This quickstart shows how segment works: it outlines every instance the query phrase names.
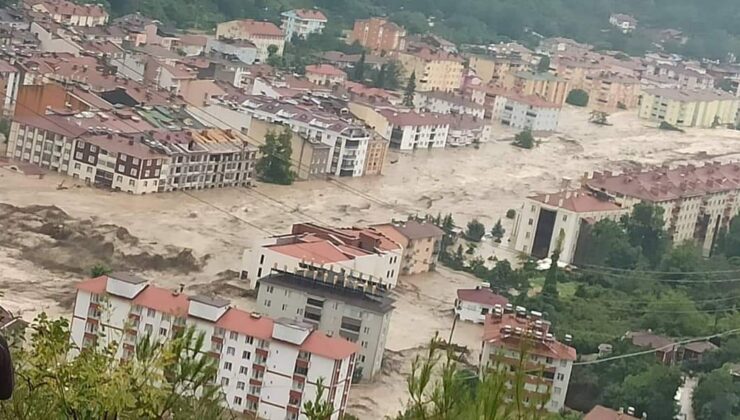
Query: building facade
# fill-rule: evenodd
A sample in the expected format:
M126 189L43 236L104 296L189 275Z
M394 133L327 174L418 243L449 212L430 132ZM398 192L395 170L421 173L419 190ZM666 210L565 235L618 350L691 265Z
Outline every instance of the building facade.
M429 48L423 47L416 49L398 52L397 57L403 69L404 74L407 79L414 73L416 80L416 90L420 92L431 91L436 91L451 92L460 89L463 79L463 73L464 67L462 58L456 54L446 52L442 50L433 50Z
M547 101L539 97L532 95L524 95L513 92L502 92L493 99L492 103L491 120L499 122L503 125L521 129L536 131L555 131L558 126L561 105Z
M494 307L504 307L508 303L508 299L493 292L487 282L473 289L457 289L457 298L454 303L454 311L459 320L483 324L487 316L494 313Z
M503 80L502 87L521 94L537 96L547 101L561 105L565 102L569 89L568 83L563 79L557 77L549 73L539 73L520 72L507 75Z
M665 122L678 127L687 127L708 128L718 125L736 124L737 116L740 105L740 99L728 93L715 91L693 91L655 88L643 90L639 111L639 118L656 122Z
M517 56L500 57L494 56L471 55L469 58L469 68L472 69L481 80L482 84L498 84L502 82L507 75L520 72L529 72L533 70L532 64Z
M329 64L317 64L315 65L310 65L305 67L305 74L307 79L313 84L328 86L341 85L347 80L347 74L343 71Z
M217 39L224 39L247 40L253 43L257 49L257 60L264 63L270 55L270 49L273 45L276 49L275 54L279 56L283 54L285 39L283 31L273 23L265 21L258 21L249 19L243 20L235 20L221 23L217 25L216 34Z
M444 232L432 223L413 220L409 220L401 222L377 225L372 227L403 247L403 256L399 272L404 275L410 275L427 272L434 270L438 257Z
M485 112L485 107L462 95L444 92L434 91L418 92L414 95L414 107L429 112L441 114L464 114L483 119Z
M365 48L375 52L387 52L397 50L403 50L405 47L405 39L406 33L405 29L383 18L371 17L372 18L355 21L352 32L348 40L350 43L357 42Z
M127 273L113 273L78 283L71 325L71 340L78 350L97 345L105 345L107 340L115 340L122 343L115 356L124 360L132 358L139 340L148 335L161 342L174 337L178 332L190 327L203 334L206 351L201 356L218 359L217 379L224 394L224 405L234 411L266 419L305 419L302 402L314 399L317 393L316 381L322 377L327 389L323 397L335 408L330 419L337 420L344 416L358 345L342 339L330 337L316 330L310 325L288 320L274 320L256 313L251 313L232 307L227 300L205 296L187 296L181 293L156 286L137 276ZM105 337L99 335L105 329Z
M402 150L441 148L446 146L451 120L449 116L443 114L425 113L420 113L413 111L398 111L390 109L381 109L378 113L386 120L385 130L378 133L390 142L390 146Z
M545 411L558 412L563 409L573 364L577 356L575 348L558 341L550 331L550 322L543 319L541 313L534 311L529 312L523 307L512 308L510 304L503 306L495 306L492 314L487 317L484 325L483 342L479 375L483 376L488 370L497 370L505 372L514 371L521 368L521 357L522 347L526 346L527 356L524 363L523 383L524 403L536 407L542 405ZM570 338L567 334L566 341Z
M65 0L43 0L41 1L34 1L27 3L32 10L49 15L54 22L65 24L71 26L84 26L88 27L97 26L102 26L107 24L109 16L105 9L102 5L90 4L78 4Z
M284 12L281 14L282 20L282 29L285 35L285 40L290 41L295 36L305 39L308 35L316 33L322 33L325 26L328 21L326 17L321 11L313 9L297 9Z
M320 270L316 271L309 270L297 273L274 271L268 276L261 279L257 302L260 312L274 318L286 318L310 324L331 337L342 338L360 346L355 361L355 376L370 381L380 372L390 321L394 307L393 302L382 289L375 290L375 286L343 274Z

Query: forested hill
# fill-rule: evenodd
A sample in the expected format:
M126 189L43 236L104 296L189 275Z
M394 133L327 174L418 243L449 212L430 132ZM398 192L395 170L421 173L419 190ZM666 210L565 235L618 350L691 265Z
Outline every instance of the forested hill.
M113 15L120 15L136 11L180 27L210 28L218 21L246 17L278 21L280 12L297 7L317 7L325 10L335 25L348 27L354 19L374 15L386 15L405 25L410 32L427 31L429 18L434 24L432 30L456 42L479 43L509 38L526 41L531 37L526 30L530 29L544 36L564 36L595 44L601 48L611 48L634 52L650 48L649 34L641 28L679 29L690 38L685 45L674 45L669 48L692 55L722 58L730 51L740 56L740 1L736 0L108 0ZM637 18L641 29L630 37L609 29L608 19L611 13L625 13Z

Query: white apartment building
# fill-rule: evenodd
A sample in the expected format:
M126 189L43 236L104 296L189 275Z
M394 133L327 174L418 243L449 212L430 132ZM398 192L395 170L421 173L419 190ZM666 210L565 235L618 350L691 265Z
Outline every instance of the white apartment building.
M356 278L344 272L311 268L295 272L273 270L268 276L261 278L257 302L260 312L274 318L286 318L315 325L317 329L335 337L341 337L359 345L355 363L354 377L369 380L380 372L394 301L388 297L387 285L373 282L367 279Z
M337 176L347 176L356 177L363 176L367 154L368 146L372 133L360 125L315 107L304 105L299 106L294 100L282 101L261 96L251 96L241 105L240 110L256 119L284 124L294 131L310 139L317 140L331 147L330 154L331 158L327 163L327 173Z
M273 23L265 21L258 21L251 19L246 19L242 20L236 20L219 23L216 29L216 39L248 40L253 43L257 49L257 59L261 62L265 62L269 56L270 47L273 45L276 49L275 55L281 56L284 50L285 38L283 31Z
M305 38L309 35L315 33L322 33L328 20L321 11L313 9L297 9L284 12L281 14L282 20L281 28L284 32L286 41L290 41L295 36Z
M415 111L404 111L389 109L380 109L379 113L387 122L384 130L378 132L382 137L390 141L391 146L403 150L427 149L432 148L445 148L452 118L444 114L426 113L419 113Z
M575 348L558 341L550 331L550 322L543 319L541 313L534 311L529 312L523 307L512 308L511 304L494 306L494 312L485 319L480 368L480 375L483 376L488 369L507 371L519 369L521 356L522 346L526 345L527 357L524 368L523 388L527 396L526 401L536 406L544 403L543 408L550 412L558 412L563 409L573 364L577 356ZM571 337L566 334L565 338L567 342Z
M504 125L522 129L526 129L534 131L554 131L557 129L561 107L560 105L545 100L539 97L530 95L523 95L512 92L508 92L497 95L493 101L492 114L492 119L499 122Z
M402 251L402 247L381 233L370 228L347 228L343 229L327 228L308 223L294 225L290 234L259 240L243 252L241 277L248 280L250 287L255 287L260 279L270 274L272 269L294 272L304 266L314 266L337 270L347 270L356 276L371 279L375 282L385 284L390 288L395 287L400 272Z
M423 111L441 114L451 114L468 115L483 119L485 114L485 107L482 105L463 96L451 93L439 91L429 91L427 92L417 92L414 96L414 107Z
M487 316L493 313L494 307L499 306L503 307L508 303L508 299L493 292L488 283L485 283L473 289L457 289L457 298L454 304L455 315L462 321L466 321L483 324Z
M492 127L490 123L482 118L472 116L471 115L451 115L451 120L446 145L454 147L466 146L488 141L492 133Z
M606 218L616 220L629 211L607 199L600 199L586 191L579 190L573 191L568 190L550 194L539 194L528 197L517 214L517 218L512 232L511 239L515 250L539 258L549 258L556 249L560 249L559 261L572 264L578 243L579 234L584 224L591 224Z
M187 327L193 327L203 335L208 348L202 357L212 357L218 360L219 366L217 378L224 394L224 405L232 410L265 419L284 420L306 419L303 409L303 402L315 399L317 379L323 378L328 391L323 395L335 406L331 420L338 420L343 416L350 387L358 345L340 338L333 338L313 329L310 325L288 320L276 320L232 307L227 300L203 296L187 296L181 293L152 285L143 279L128 273L114 273L87 280L78 284L71 326L71 340L80 349L95 345L105 345L108 339L122 342L116 357L127 359L133 357L137 341L147 335L163 341ZM104 328L105 338L98 335Z

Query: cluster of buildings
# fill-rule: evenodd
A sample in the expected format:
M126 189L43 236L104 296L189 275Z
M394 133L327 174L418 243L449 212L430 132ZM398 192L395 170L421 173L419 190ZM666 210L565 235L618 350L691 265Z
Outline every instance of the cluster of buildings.
M595 223L603 219L617 220L624 214L630 213L635 205L644 201L663 208L664 226L675 243L691 241L697 244L705 255L709 254L721 231L729 226L731 218L740 212L740 165L736 163L723 164L710 162L702 166L686 165L671 168L667 166L641 171L633 171L617 174L609 172L586 174L577 188L566 182L561 190L553 193L532 195L525 200L518 214L512 236L512 245L516 250L538 258L547 258L559 246L561 261L578 264L579 254L587 245L585 232Z

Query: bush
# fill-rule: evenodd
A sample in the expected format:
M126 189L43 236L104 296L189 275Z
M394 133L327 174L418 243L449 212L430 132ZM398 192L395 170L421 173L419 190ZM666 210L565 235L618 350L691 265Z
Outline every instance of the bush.
M587 107L589 100L589 96L587 92L583 90L579 89L573 89L568 95L566 99L566 103L576 106L583 107Z
M535 140L530 130L525 130L517 134L516 134L512 144L516 146L521 148L530 149L534 148L535 144Z
M514 219L516 216L516 210L514 209L508 209L506 213L506 218L509 219Z
M467 224L467 229L465 235L469 241L480 242L486 232L485 226L476 219L474 219Z
M662 130L673 131L684 133L685 131L665 121L661 121L661 122L658 128Z

